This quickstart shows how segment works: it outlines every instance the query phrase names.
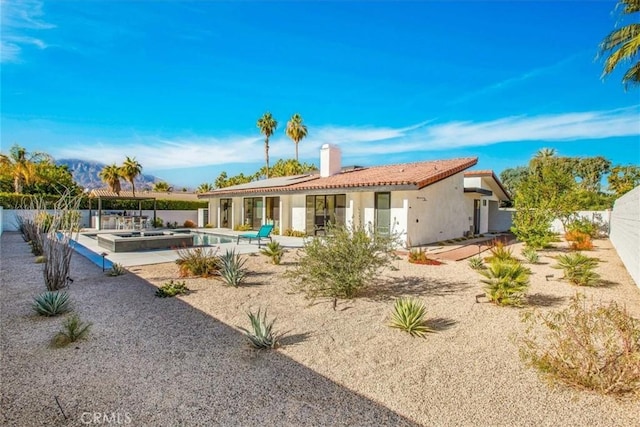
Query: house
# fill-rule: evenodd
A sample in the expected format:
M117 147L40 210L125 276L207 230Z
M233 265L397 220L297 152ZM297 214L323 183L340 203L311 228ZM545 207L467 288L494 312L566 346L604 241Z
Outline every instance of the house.
M340 148L326 143L321 149L319 172L295 176L274 178L218 189L198 196L209 200L209 224L219 228L233 228L243 223L254 230L266 223L274 223L281 234L288 229L305 232L308 236L322 233L328 223L347 224L354 220L364 224L372 224L379 232L386 233L391 230L400 233L406 244L417 245L489 231L491 224L489 216L502 200L509 200L509 196L492 171L464 172L478 163L475 157L367 167L355 166L342 168Z

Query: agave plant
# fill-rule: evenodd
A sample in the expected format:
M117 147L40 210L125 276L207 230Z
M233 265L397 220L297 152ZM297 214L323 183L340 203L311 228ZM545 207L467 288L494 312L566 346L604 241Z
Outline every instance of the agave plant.
M112 267L108 270L106 274L109 276L118 276L122 275L126 273L126 270L123 265L122 265L118 263L113 263Z
M155 296L162 298L172 297L176 295L186 294L190 290L186 287L186 283L184 281L180 282L175 282L171 280L162 286L156 290Z
M468 264L472 269L476 270L480 270L485 268L484 262L482 258L478 255L473 257L468 260Z
M240 254L236 254L234 250L227 250L224 255L219 256L219 263L220 267L219 274L225 281L227 285L237 287L244 279L247 273L247 269L243 267L247 259L242 258Z
M494 261L488 265L486 269L478 272L487 279L480 280L485 284L485 293L487 298L498 305L504 306L506 305L521 306L523 297L529 286L529 279L530 271L519 262L515 261Z
M426 308L422 302L413 298L399 298L395 301L390 324L389 326L403 330L407 332L412 336L424 337L428 333L433 331L425 325L425 321L424 317L426 312Z
M60 291L47 291L42 293L34 298L33 309L39 314L45 316L56 316L70 311L70 302L68 293Z
M572 283L581 286L591 286L596 285L600 277L598 274L593 271L597 265L598 261L597 259L588 257L579 252L564 255L560 255L556 257L558 264L553 267L559 268L564 270L564 277Z
M63 330L58 333L53 339L52 344L55 347L62 347L68 344L84 338L89 331L92 324L82 322L77 314L75 314L66 319L66 320L63 324Z
M270 322L267 321L267 313L266 308L262 317L260 308L257 313L249 312L247 314L250 320L252 331L241 327L240 328L245 334L251 345L256 348L263 349L277 347L280 336L274 332L273 327L276 319L274 319Z
M526 247L526 248L522 250L521 254L526 260L528 262L531 264L535 264L539 262L539 255L535 248L531 247Z
M270 241L261 251L261 253L269 257L274 264L279 265L281 261L284 254L284 249L279 242L275 241Z

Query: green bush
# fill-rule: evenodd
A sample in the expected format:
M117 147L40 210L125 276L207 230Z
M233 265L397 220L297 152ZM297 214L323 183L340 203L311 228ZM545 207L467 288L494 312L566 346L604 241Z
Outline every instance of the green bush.
M287 229L285 229L283 233L284 236L297 237L306 237L306 233L304 231L300 231L289 228Z
M487 262L500 261L514 261L515 259L513 256L512 249L508 247L501 241L495 242L490 250L491 255L485 259Z
M249 224L236 224L233 229L235 231L248 231L252 230L252 226Z
M390 324L391 327L400 329L407 332L412 336L424 337L428 333L433 331L425 325L425 319L426 309L423 302L413 298L399 298L395 301Z
M382 269L391 266L391 261L397 258L394 251L399 242L396 234L382 235L378 233L371 227L356 226L352 227L330 225L327 229L327 235L322 238L315 238L306 240L300 254L298 264L286 274L295 288L306 293L307 297L354 298L365 288L379 276Z
M284 249L279 242L275 241L270 241L261 251L262 254L270 258L273 264L280 265L281 261L284 254Z
M529 279L530 271L520 263L516 261L502 261L496 260L488 265L486 269L478 272L486 278L481 280L485 285L485 294L488 299L498 305L505 306L509 305L514 306L521 306L524 295L529 286Z
M56 316L70 311L70 302L68 293L60 291L46 291L35 297L32 307L39 314L45 316Z
M583 233L588 235L592 238L597 238L599 234L600 226L599 224L592 221L587 218L576 216L569 221L566 225L566 232L576 232Z
M480 270L485 268L484 260L479 256L473 256L475 257L471 257L468 261L468 265L473 269L476 270Z
M239 255L241 254L236 254L234 250L227 250L224 255L219 256L219 264L220 266L219 273L228 286L236 287L243 281L247 274L247 271L244 267L246 260Z
M152 221L152 226L155 228L161 228L164 226L164 222L162 218L158 217L157 217L153 220Z
M177 251L178 258L175 262L179 267L180 276L183 277L192 276L209 277L217 273L220 267L219 260L217 256L217 247L215 250L207 247L197 247L195 248L182 248Z
M36 256L34 262L38 264L44 263L46 262L46 258L42 255L38 255L40 256Z
M111 269L110 269L105 273L109 276L113 276L113 277L122 275L126 273L126 269L121 264L117 263L113 263Z
M598 260L594 258L587 257L579 252L569 254L556 256L556 260L559 262L553 267L561 269L564 271L564 278L568 280L570 283L581 286L594 286L598 284L600 277L594 270L597 266Z
M63 324L63 330L56 334L52 341L52 346L57 347L63 347L73 342L75 342L86 337L91 327L91 323L83 323L80 319L78 315L74 314L66 319Z
M173 280L169 280L171 281L166 283L156 291L155 296L162 298L172 297L176 295L180 295L188 293L189 289L186 287L186 283L184 281L180 282L174 282Z
M257 315L251 312L247 313L251 323L251 330L240 327L252 346L259 349L277 348L281 336L275 333L273 329L273 326L276 320L276 318L270 322L267 321L267 310L261 317L261 310L258 310Z
M579 388L593 390L600 393L621 395L630 394L640 395L640 323L615 303L587 306L584 295L576 295L568 308L561 311L535 315L527 312L523 319L528 326L525 338L521 341L520 354L524 362L538 370L548 379ZM547 332L542 343L538 341L534 332L540 325L545 327Z
M535 248L531 247L525 247L522 251L521 253L522 255L528 263L533 264L537 264L539 261L539 255Z

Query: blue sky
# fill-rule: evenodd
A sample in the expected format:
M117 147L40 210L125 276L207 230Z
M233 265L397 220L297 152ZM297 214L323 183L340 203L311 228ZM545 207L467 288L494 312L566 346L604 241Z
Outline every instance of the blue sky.
M524 164L541 147L552 147L565 156L605 156L617 164L640 164L640 90L624 91L619 71L602 81L602 62L595 59L598 43L619 23L614 1L423 1L401 2L367 1L300 2L140 1L1 1L2 29L1 145L4 153L16 142L31 151L43 150L58 158L80 158L118 164L127 156L136 157L146 172L157 175L176 185L191 186L213 181L220 171L252 173L264 164L264 143L255 122L267 110L280 122L271 142L270 160L294 157L294 145L284 134L285 122L296 112L303 116L310 135L300 143L300 160L318 164L319 148L324 142L340 145L344 164L370 165L478 155L478 168L496 171Z

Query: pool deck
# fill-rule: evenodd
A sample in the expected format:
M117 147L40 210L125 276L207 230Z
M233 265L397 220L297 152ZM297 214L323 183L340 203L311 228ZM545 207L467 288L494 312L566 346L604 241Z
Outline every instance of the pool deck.
M98 231L94 229L83 229L79 235L77 241L88 249L98 254L106 253L105 259L126 267L173 262L178 258L177 250L153 250L130 252L112 252L99 246L97 240L87 236L98 234ZM220 253L224 253L228 249L230 250L235 249L236 253L244 254L255 253L259 252L257 240L253 239L251 243L246 239L241 239L239 244L235 244L238 234L245 234L250 232L236 232L226 229L215 229L207 228L205 229L190 229L194 231L228 236L233 239L233 243L228 243L212 245L211 248L219 248ZM272 236L273 240L278 242L287 249L303 248L303 238L280 236ZM264 246L264 238L261 245Z

